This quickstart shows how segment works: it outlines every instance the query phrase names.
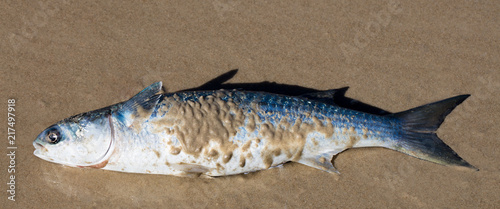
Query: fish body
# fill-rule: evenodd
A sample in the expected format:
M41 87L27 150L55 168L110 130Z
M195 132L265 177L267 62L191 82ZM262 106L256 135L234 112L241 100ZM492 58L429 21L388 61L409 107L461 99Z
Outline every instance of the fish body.
M101 168L107 170L126 172L160 174L183 176L221 176L252 172L265 169L292 161L333 173L337 172L331 161L333 156L347 149L357 147L383 147L399 151L412 156L440 164L474 168L460 157L437 137L435 132L446 116L452 109L466 99L468 95L459 96L399 113L383 116L375 115L343 108L326 100L337 92L333 90L295 97L259 92L248 92L235 90L195 91L160 94L161 82L150 86L129 100L104 108L70 117L59 122L42 132L34 142L36 156L49 161L71 166Z

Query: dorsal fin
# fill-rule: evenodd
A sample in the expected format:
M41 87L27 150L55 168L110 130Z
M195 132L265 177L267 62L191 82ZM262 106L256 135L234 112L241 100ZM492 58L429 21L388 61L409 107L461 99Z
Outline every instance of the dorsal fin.
M124 102L118 112L119 120L123 122L127 127L131 126L136 118L148 119L154 108L157 104L160 98L161 98L161 94L157 94L162 91L162 82L156 82L146 88L127 101Z
M334 98L340 96L344 96L349 87L345 87L337 89L333 89L322 91L314 92L301 95L299 96L313 100L319 101L331 104L335 104L334 102Z

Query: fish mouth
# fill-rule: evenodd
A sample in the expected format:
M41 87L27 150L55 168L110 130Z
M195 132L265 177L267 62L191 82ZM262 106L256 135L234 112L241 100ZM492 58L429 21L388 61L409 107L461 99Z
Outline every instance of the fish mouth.
M47 149L41 144L35 141L34 140L33 145L35 148L35 150L33 154L36 156L40 156L40 152L47 152Z
M35 146L35 151L33 153L35 156L39 158L47 161L52 162L55 160L51 158L44 155L43 154L43 153L48 152L47 148L41 144L35 141L33 143L34 148Z
M33 146L34 146L36 150L34 151L39 150L45 150L46 152L46 148L41 144L37 142L33 142Z

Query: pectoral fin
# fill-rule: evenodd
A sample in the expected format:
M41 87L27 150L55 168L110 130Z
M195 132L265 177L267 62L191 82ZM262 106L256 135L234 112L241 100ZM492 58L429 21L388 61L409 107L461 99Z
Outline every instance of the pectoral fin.
M118 111L118 117L120 121L124 123L128 128L138 119L147 120L158 103L162 95L158 93L162 91L162 82L156 82L143 90L127 101L123 103L121 107Z

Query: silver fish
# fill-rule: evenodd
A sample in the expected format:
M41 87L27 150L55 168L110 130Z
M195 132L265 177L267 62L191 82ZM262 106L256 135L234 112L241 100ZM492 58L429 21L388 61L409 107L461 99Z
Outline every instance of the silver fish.
M458 96L397 113L383 116L369 114L340 107L324 100L336 94L335 90L326 91L295 97L259 92L249 92L233 90L201 91L170 93L161 93L162 82L158 82L151 85L127 101L67 118L51 126L42 132L33 143L35 148L34 155L48 161L74 167L89 167L122 172L159 174L182 176L220 176L246 173L270 168L290 161L299 163L331 173L337 172L332 163L333 156L349 148L366 147L386 147L425 160L444 165L459 166L477 169L460 157L436 135L436 131L446 116L470 95Z

